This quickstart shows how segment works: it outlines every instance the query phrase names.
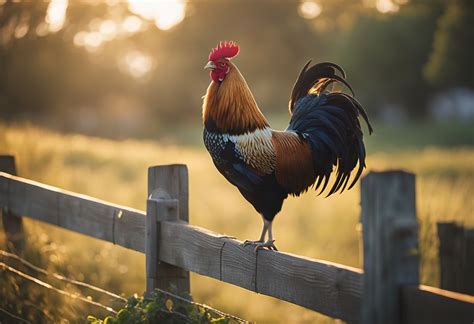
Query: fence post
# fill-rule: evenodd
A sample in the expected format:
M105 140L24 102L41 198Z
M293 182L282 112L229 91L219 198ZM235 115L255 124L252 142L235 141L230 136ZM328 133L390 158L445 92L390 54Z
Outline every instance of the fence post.
M467 294L474 294L474 229L468 229L453 222L437 222L437 229L439 241L440 284L442 289L454 291Z
M364 288L361 315L361 322L372 324L378 323L393 324L401 322L400 295L400 285L419 285L419 262L417 233L418 227L416 216L415 175L401 171L389 171L387 172L371 172L361 180L361 198L364 256Z
M188 201L189 197L188 192L188 173L186 165L168 165L164 166L156 166L148 168L148 192L146 226L146 293L150 294L156 287L167 291L176 289L180 293L189 293L190 289L189 272L175 266L159 261L160 221L165 220L183 221L188 223Z
M4 230L6 234L7 240L7 246L10 251L19 254L23 253L24 243L24 238L23 221L21 217L13 214L9 211L7 206L4 206L2 213L2 219ZM17 175L15 160L14 156L8 155L0 155L0 171L8 173L13 175Z

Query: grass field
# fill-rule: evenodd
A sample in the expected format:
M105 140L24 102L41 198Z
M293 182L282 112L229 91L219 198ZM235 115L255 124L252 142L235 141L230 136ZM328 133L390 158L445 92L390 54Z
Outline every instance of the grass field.
M65 135L29 126L10 126L0 123L0 154L15 154L20 176L69 190L144 210L146 193L146 169L151 165L174 163L188 164L190 177L190 223L215 231L235 236L241 240L257 238L261 229L260 218L234 187L228 184L215 169L208 155L200 145L161 145L156 142L143 140L114 141L77 135ZM409 170L417 174L418 215L420 220L420 236L422 255L422 284L438 285L436 225L437 220L453 220L474 227L473 201L474 189L474 148L471 144L472 136L472 124L461 131L455 127L462 135L461 147L454 140L444 141L451 135L451 128L447 128L448 135L428 127L417 136L415 126L408 132L399 131L400 138L396 137L397 132L389 127L380 127L375 139L369 141L367 165L369 170L382 170L392 168ZM324 199L310 192L297 199L289 198L274 224L274 234L279 248L284 251L359 267L360 259L356 227L359 219L359 185L350 191ZM83 236L28 220L27 227L29 239L27 257L47 268L127 296L135 293L142 294L144 287L144 256L137 253ZM210 279L192 275L192 292L195 300L259 323L328 322L332 320L305 309ZM67 298L51 298L55 305L42 305L51 316L62 316L74 321L74 314L94 314L96 309L86 308ZM12 278L2 274L0 280L7 281L20 293L26 288L14 284ZM4 233L0 230L0 248L5 249ZM415 135L412 143L408 137L411 131ZM197 141L195 132L190 142ZM426 134L436 134L436 140Z

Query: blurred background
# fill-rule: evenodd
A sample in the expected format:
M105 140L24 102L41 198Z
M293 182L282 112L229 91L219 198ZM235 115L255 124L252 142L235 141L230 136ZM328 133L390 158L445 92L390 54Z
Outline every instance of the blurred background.
M191 223L244 239L256 238L260 229L260 219L234 188L217 173L201 142L201 99L210 81L208 73L203 71L210 49L221 40L235 40L241 47L240 55L233 60L247 80L260 107L275 129L284 129L289 119L287 105L293 83L306 60L335 62L343 67L359 101L365 106L374 124L375 134L367 138L368 169L402 168L416 172L422 253L422 283L438 286L436 226L437 220L454 220L474 227L473 200L474 186L474 2L470 0L324 0L284 1L190 0L24 1L0 0L0 154L15 154L20 176L145 210L146 166L168 163L187 163L190 170ZM309 193L298 199L289 199L275 223L275 234L279 248L285 251L360 267L357 226L359 218L359 187L326 200ZM144 257L108 244L31 221L27 222L30 240L28 256L44 267L128 296L143 291ZM300 308L195 275L191 281L195 300L257 322L328 322L332 320ZM66 318L73 321L95 311L63 298L39 294L44 302L40 310L14 303L19 298L30 299L32 286L2 272L4 306L19 309L26 318ZM0 230L0 247L7 244Z
M176 128L199 128L201 100L209 80L202 68L206 62L209 51L219 40L236 40L241 46L241 52L235 61L248 81L264 113L287 116L286 106L293 81L307 60L336 62L345 68L358 97L372 117L393 123L419 120L464 120L474 118L474 12L472 0L413 0L253 1L192 1L176 0L154 1L139 0L121 1L10 1L0 0L0 117L7 121L24 121L61 131L76 132L114 138L141 137L173 137Z

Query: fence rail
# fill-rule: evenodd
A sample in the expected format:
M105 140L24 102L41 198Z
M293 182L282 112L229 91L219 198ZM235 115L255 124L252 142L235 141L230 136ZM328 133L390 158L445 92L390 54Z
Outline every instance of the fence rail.
M146 254L147 266L147 291L157 288L168 288L170 283L176 284L181 291L189 290L189 270L263 294L287 301L348 322L359 322L363 312L373 313L374 309L367 306L380 287L375 286L368 290L372 297L364 295L364 273L359 269L320 260L311 259L287 253L262 250L255 252L252 247L243 247L240 241L188 224L188 197L187 168L181 165L155 167L149 168L148 204L145 212L46 185L6 173L0 172L0 205L3 209L5 218L20 220L16 215L24 216L107 241ZM395 290L387 303L391 303L398 315L395 321L402 323L433 323L445 318L445 323L472 323L474 319L474 297L419 285L417 281L405 284L394 281ZM372 174L370 181L380 185L387 184L387 177L397 182L401 174ZM397 196L407 188L389 186L389 194ZM385 203L382 197L372 197L368 195L365 201L376 199L374 206ZM369 255L371 250L382 246L372 246L365 244L364 253ZM363 231L364 241L369 234L368 225ZM400 246L401 250L409 252L412 246ZM399 211L395 208L399 202L396 198L392 215ZM406 242L407 235L403 234L401 242ZM0 156L0 168L4 157ZM373 259L374 265L381 261ZM395 276L400 269L395 267ZM394 269L384 269L390 273ZM372 314L365 318L375 318ZM423 309L429 306L430 312ZM379 216L375 210L373 216ZM410 225L410 221L401 224Z
M144 239L145 235L145 213L131 208L114 204L84 195L62 190L58 188L15 176L0 172L0 203L10 214L21 215L110 242L137 251L144 253L145 249Z

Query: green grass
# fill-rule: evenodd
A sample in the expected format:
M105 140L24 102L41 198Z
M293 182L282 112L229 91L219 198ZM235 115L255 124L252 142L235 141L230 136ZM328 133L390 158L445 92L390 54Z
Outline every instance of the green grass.
M368 152L397 152L405 150L422 149L428 147L450 148L455 147L470 147L474 146L474 120L469 120L461 122L447 121L408 121L395 124L386 123L379 120L373 120L372 123L375 131L371 136L367 136L367 129L364 123L362 126L365 136L366 147ZM202 125L199 123L189 125L172 125L160 129L157 134L157 139L162 143L181 145L196 147L202 147ZM289 118L288 114L281 114L279 115L268 115L269 124L275 129L282 130L288 126Z
M418 149L428 147L434 147L447 148L467 146L474 146L474 122L472 120L464 122L433 122L423 121L403 123L394 125L385 123L375 122L375 133L371 136L366 138L366 142L369 152L382 151L401 151L409 149Z
M160 144L156 141L138 140L115 141L76 135L65 135L29 126L10 126L0 123L0 154L15 154L20 175L24 177L102 199L144 210L146 194L146 169L151 165L174 163L188 164L190 177L190 223L243 239L256 239L261 229L260 218L252 208L241 196L215 169L209 156L198 142L200 137L187 142L197 141L195 145ZM453 147L438 146L439 140L429 138L423 139L426 134L415 135L417 129L429 132L414 126L392 142L389 134L397 132L389 127L380 126L376 129L377 139L369 143L368 170L382 170L392 168L409 170L417 174L417 200L422 258L421 280L423 284L437 285L439 280L437 265L437 245L435 225L438 220L453 220L474 227L473 203L474 187L474 148L463 138ZM283 251L358 267L361 265L357 228L360 213L358 185L350 191L324 199L312 193L287 200L281 213L275 218L274 231L278 247ZM31 259L50 269L127 296L144 290L144 255L61 229L31 221L26 221ZM252 293L240 288L197 275L192 275L192 292L196 301L208 304L229 313L261 323L292 322L333 322L324 316L272 298ZM96 310L83 307L64 298L57 298L43 307L51 313L70 314L72 320L79 315L95 314ZM5 240L0 233L0 247L4 249ZM414 134L413 142L408 142L409 134ZM437 133L437 129L430 129L430 133ZM67 312L72 308L78 308L75 312ZM449 126L446 131L457 128Z

